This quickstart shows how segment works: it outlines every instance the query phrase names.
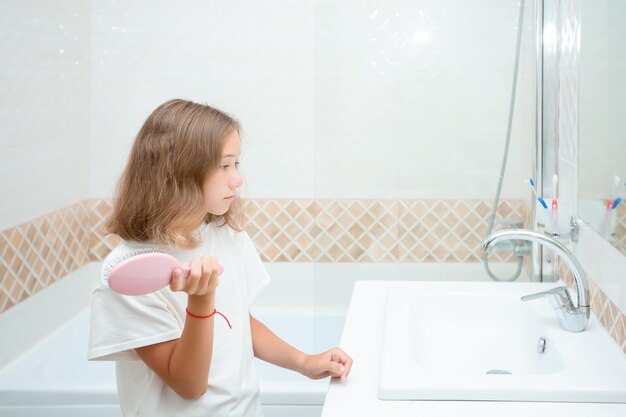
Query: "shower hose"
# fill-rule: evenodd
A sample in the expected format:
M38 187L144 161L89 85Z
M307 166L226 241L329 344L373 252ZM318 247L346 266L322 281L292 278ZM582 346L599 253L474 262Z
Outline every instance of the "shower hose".
M517 38L515 54L515 58L512 87L509 110L508 121L505 144L498 184L494 202L491 213L487 236L491 234L494 226L497 209L499 202L503 181L507 163L511 134L512 122L515 105L516 92L519 64L523 20L525 0L520 0L517 33ZM521 275L523 260L523 255L517 254L517 268L514 274L509 277L498 277L492 272L489 266L487 253L483 251L483 262L486 272L494 281L505 282L510 282L515 280Z

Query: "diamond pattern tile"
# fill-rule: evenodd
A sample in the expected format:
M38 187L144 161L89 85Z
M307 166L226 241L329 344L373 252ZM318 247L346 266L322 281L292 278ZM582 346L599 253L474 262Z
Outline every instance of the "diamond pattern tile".
M89 228L88 203L81 202L50 214L0 232L0 311L4 311L60 279L89 260Z
M90 209L89 213L90 219L90 225L89 238L90 242L89 261L98 261L104 259L112 249L120 243L121 239L115 235L108 234L106 231L106 219L113 208L111 199L107 200L92 199L88 201Z

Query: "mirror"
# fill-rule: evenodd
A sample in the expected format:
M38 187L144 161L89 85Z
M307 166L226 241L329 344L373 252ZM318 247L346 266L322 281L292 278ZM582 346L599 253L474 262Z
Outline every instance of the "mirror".
M619 0L602 0L604 1L581 2L581 36L579 86L579 181L578 206L579 216L603 237L624 254L626 254L626 201L619 200L626 198L626 113L623 106L626 96L626 28L623 22L626 18L626 2Z

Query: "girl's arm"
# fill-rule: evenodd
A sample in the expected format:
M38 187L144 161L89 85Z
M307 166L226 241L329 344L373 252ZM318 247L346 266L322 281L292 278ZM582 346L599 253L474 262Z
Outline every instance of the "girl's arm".
M189 400L197 399L206 392L208 385L208 377L212 355L214 328L214 316L206 319L194 318L187 316L182 333L179 339L142 347L135 349L141 359L169 386L182 397ZM187 279L182 278L180 270L174 271L170 288L174 291L183 291L188 293L188 310L194 315L205 316L214 312L215 290L217 284L218 266L217 259L210 257L202 257L190 262L191 273Z
M315 355L307 355L285 342L277 336L262 323L250 315L250 323L254 354L258 358L278 366L298 372L312 379L320 379L328 376L339 377L343 380L348 377L353 361L347 354L337 347L325 352Z

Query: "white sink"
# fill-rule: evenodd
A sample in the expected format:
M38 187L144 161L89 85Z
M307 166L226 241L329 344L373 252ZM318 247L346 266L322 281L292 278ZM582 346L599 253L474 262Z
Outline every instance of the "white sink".
M626 402L626 357L592 314L584 332L570 333L562 329L547 299L522 302L520 296L546 290L561 284L519 283L488 283L416 282L407 287L389 290L387 302L378 395L382 400L498 400L507 401ZM545 348L542 353L537 350L541 340L545 340Z

